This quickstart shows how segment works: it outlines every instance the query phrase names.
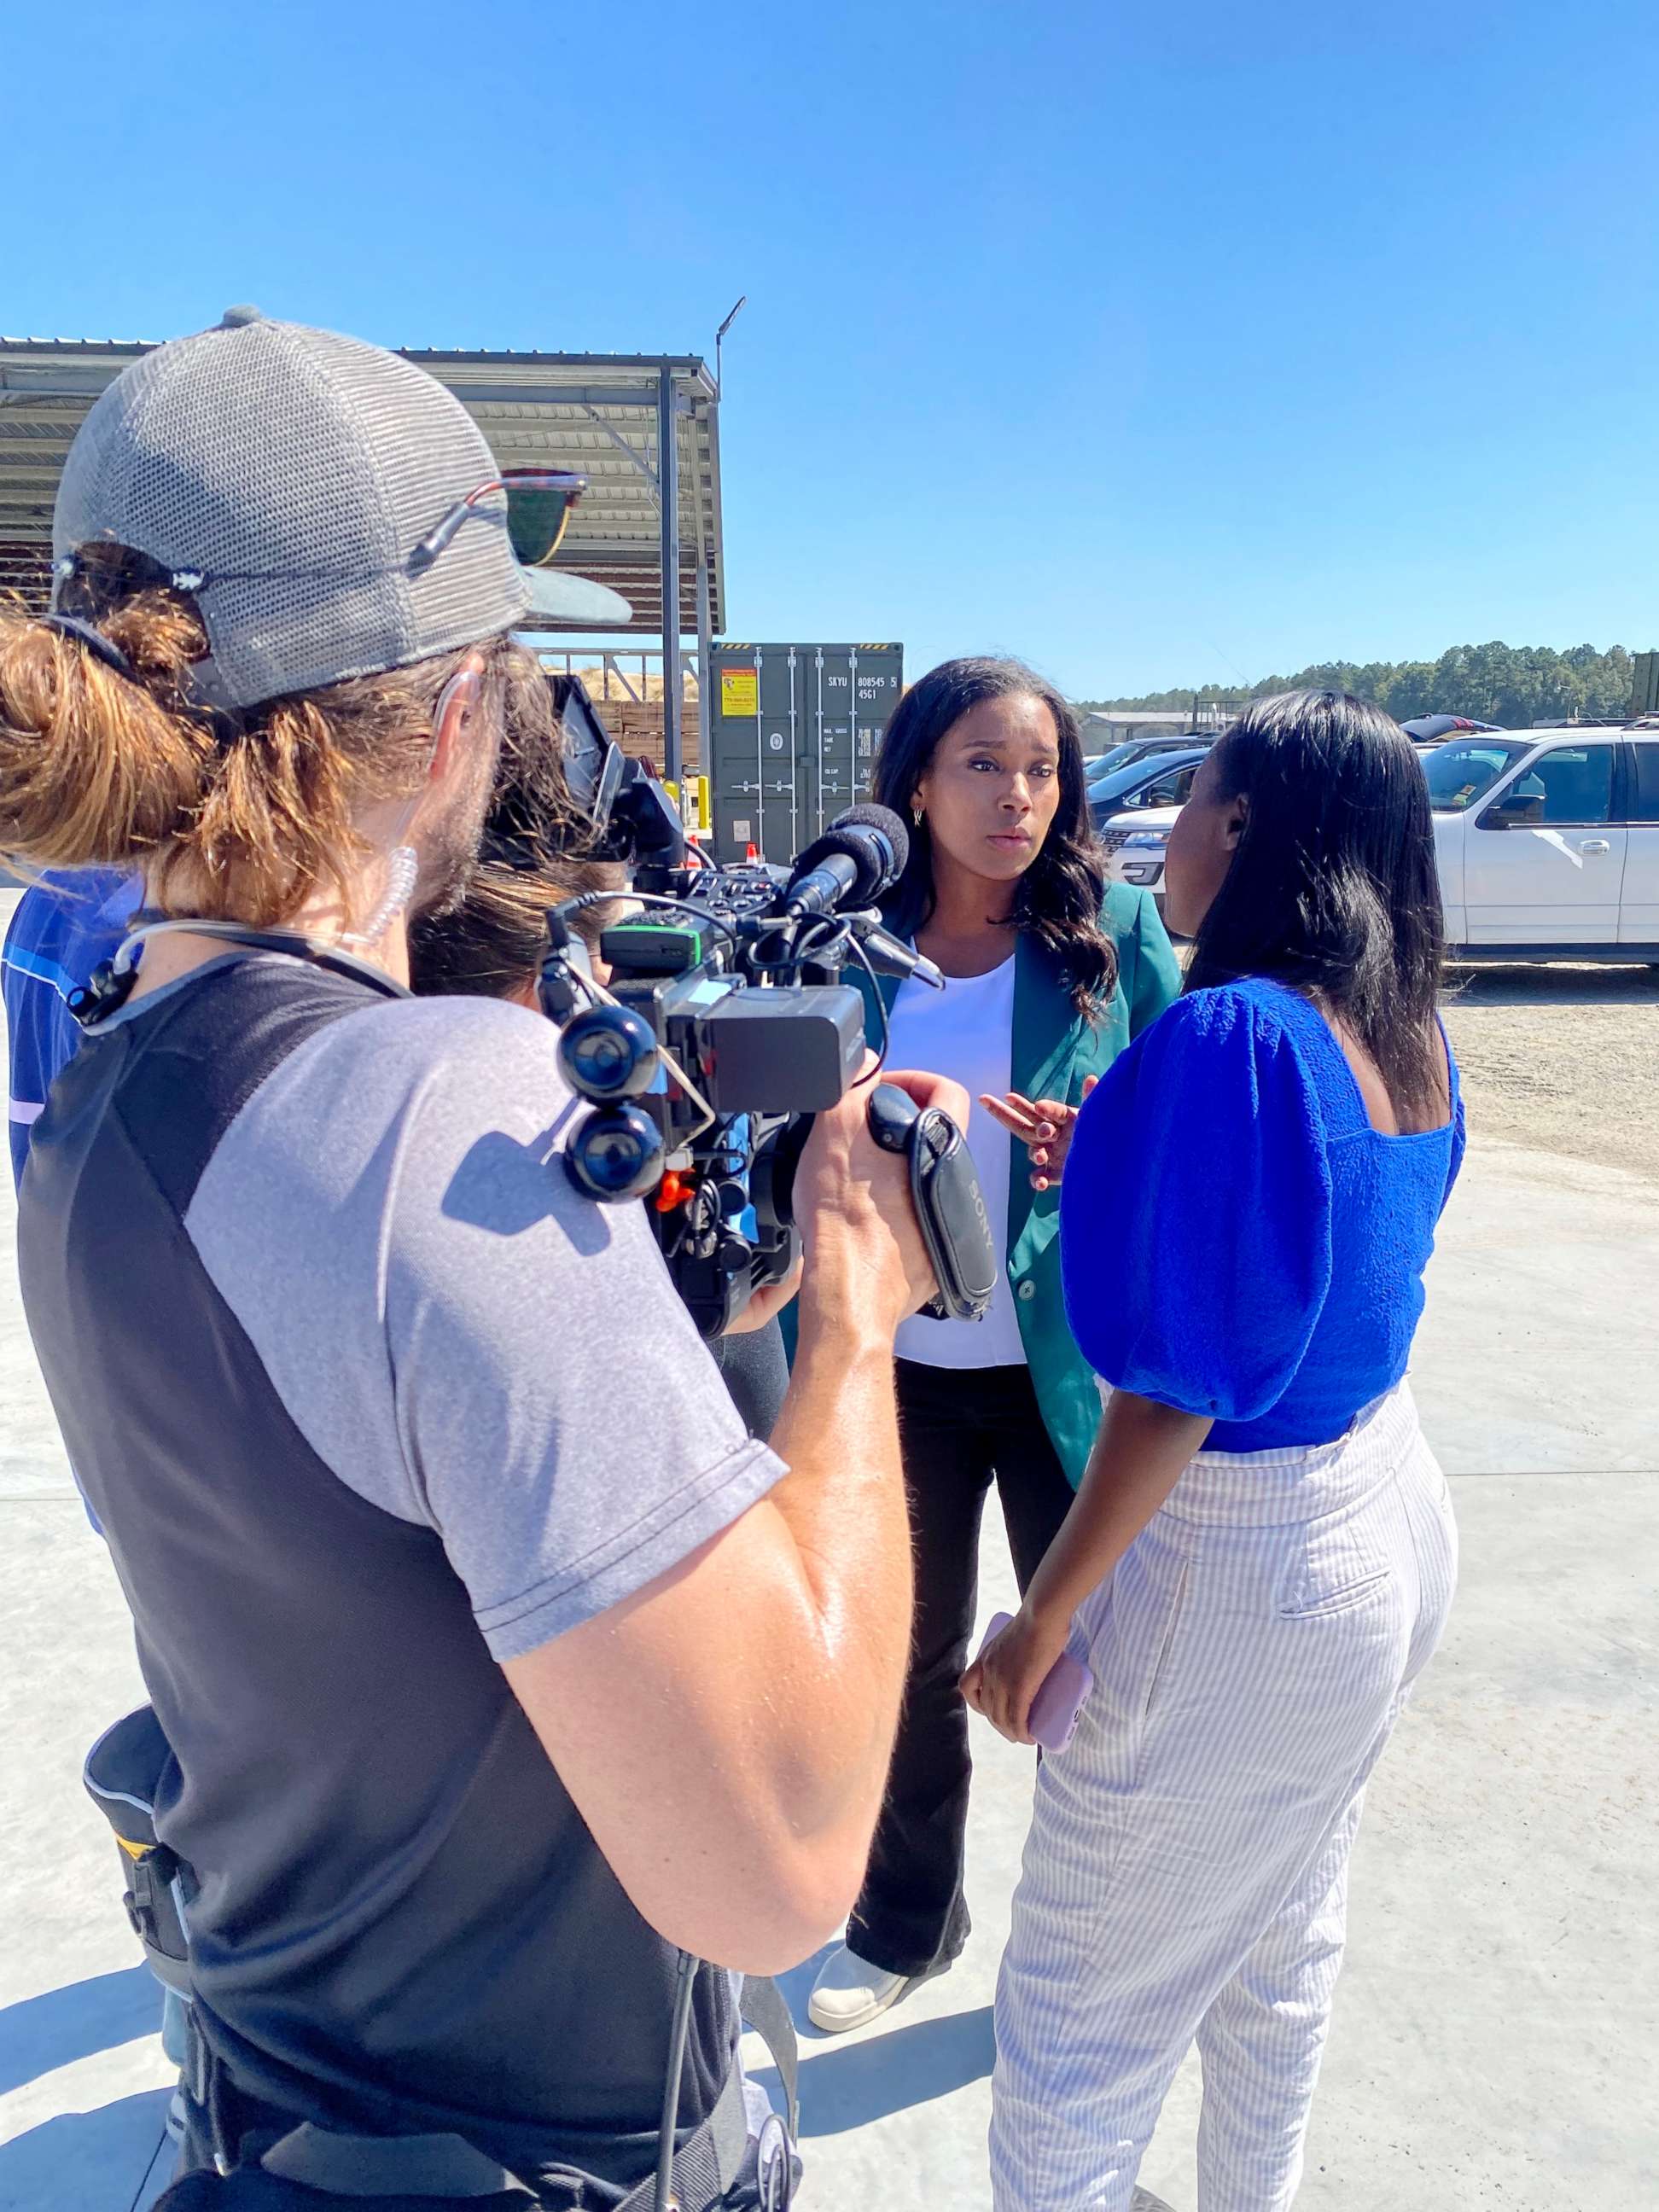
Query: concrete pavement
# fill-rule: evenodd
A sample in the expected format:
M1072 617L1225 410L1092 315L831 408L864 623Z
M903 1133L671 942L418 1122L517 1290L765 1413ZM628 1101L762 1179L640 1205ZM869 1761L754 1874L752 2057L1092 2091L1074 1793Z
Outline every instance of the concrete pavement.
M1309 2212L1648 2212L1659 2199L1659 2003L1656 2003L1655 1585L1659 1579L1659 1182L1479 1139L1442 1241L1414 1378L1426 1425L1449 1472L1464 1538L1463 1586L1449 1636L1376 1781L1354 1869L1352 1939L1299 2204ZM153 2031L157 2006L118 1909L113 1846L80 1790L79 1760L97 1730L142 1696L118 1583L80 1508L30 1353L15 1293L9 1190L0 1194L0 1695L7 1780L0 1810L0 1886L9 1923L0 1955L0 2212L136 2212L165 2174L161 2124L169 2074ZM977 1928L963 1962L858 2038L804 2043L808 2205L821 2212L983 2211L994 1982L1030 1795L1028 1759L981 1729L969 1874ZM1191 2212L1197 2072L1188 2062L1141 2177L1182 2212ZM1009 1600L1012 1582L1000 1529L987 1533L982 1613ZM812 1962L790 1978L802 2012Z
M1449 1475L1462 1537L1462 1585L1449 1633L1375 1780L1353 1865L1351 1942L1297 2206L1320 2212L1650 2212L1659 2201L1659 1999L1656 1982L1659 1668L1654 1600L1659 1570L1659 1185L1615 1171L1478 1141L1444 1229L1413 1378L1427 1430ZM834 2212L898 2203L982 2212L992 2045L989 2008L1030 1796L1025 1759L981 1728L969 1865L976 1930L963 1963L851 2042L813 2040L803 2069L814 2197ZM1189 2057L1167 2106L1140 2179L1181 2212L1194 2206L1198 2065ZM1010 1600L1012 1583L1000 1543L988 1543L982 1613Z

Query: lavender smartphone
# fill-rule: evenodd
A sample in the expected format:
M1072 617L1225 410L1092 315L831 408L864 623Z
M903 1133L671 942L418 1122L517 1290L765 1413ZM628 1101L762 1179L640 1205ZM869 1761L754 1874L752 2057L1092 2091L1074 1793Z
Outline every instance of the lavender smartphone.
M1030 1733L1041 1748L1054 1753L1066 1749L1076 1730L1083 1705L1095 1685L1091 1669L1069 1652L1063 1653L1045 1679L1034 1700L1030 1717ZM981 1648L980 1656L1011 1623L1012 1616L1005 1611L994 1615Z

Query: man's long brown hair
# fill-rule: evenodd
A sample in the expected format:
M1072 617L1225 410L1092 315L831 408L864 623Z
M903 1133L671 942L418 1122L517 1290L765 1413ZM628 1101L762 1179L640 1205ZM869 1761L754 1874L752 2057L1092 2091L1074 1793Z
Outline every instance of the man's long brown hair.
M43 866L112 866L146 871L149 902L163 911L274 926L289 920L320 891L349 906L355 866L368 848L354 824L366 806L417 792L431 755L434 706L467 650L231 713L206 708L191 691L190 665L208 653L206 630L193 599L172 587L146 557L116 545L88 547L61 596L60 611L93 623L130 661L133 673L124 675L79 641L17 610L0 610L0 850ZM481 709L496 729L534 713L545 687L534 659L504 635L472 647L484 664Z

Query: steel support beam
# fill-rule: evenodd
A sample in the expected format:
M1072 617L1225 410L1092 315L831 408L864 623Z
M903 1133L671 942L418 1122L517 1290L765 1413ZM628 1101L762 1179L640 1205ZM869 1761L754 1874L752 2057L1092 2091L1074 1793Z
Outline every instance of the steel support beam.
M712 629L710 594L706 543L699 523L697 543L696 592L698 711L698 771L704 778L712 775Z
M603 410L621 408L650 410L658 405L657 383L672 373L664 370L656 380L627 384L563 385L553 381L514 384L441 379L465 404L490 403L553 404ZM0 358L0 393L33 398L95 398L113 381L128 362L118 360L106 363L27 364Z
M598 429L628 459L638 473L647 480L654 502L659 498L657 475L648 460L631 445L590 405L585 404L583 410Z
M659 373L658 388L658 480L660 515L660 559L663 617L664 731L665 777L679 785L684 771L682 738L683 686L679 655L680 598L679 485L676 398L672 370L665 367Z
M442 380L464 404L505 403L562 405L582 409L609 410L621 408L650 410L657 405L657 393L650 383L638 386L561 386L554 382L511 385Z

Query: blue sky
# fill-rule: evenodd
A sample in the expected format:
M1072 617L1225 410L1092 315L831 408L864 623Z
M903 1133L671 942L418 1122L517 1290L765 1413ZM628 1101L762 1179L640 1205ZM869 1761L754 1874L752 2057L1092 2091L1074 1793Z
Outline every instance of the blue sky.
M1079 696L1255 677L1324 658L1426 657L1456 641L1659 645L1657 173L1649 154L1659 19L1650 0L1203 0L1027 6L931 0L687 6L297 0L253 8L100 1L73 11L10 10L1 143L9 238L0 261L0 327L12 334L163 337L211 321L234 299L393 343L702 351L739 292L750 301L727 344L724 422L729 625L738 636L904 640L912 672L958 650L1022 651Z

